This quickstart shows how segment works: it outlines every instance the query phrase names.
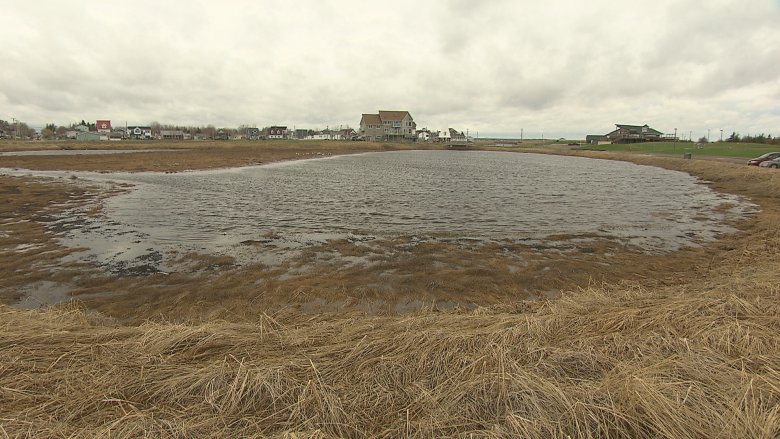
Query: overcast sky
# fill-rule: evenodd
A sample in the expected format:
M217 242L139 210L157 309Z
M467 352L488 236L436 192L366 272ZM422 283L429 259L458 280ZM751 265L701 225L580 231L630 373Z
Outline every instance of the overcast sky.
M448 126L482 137L497 136L554 137L580 138L613 130L616 123L647 125L664 132L702 137L710 128L712 140L731 133L780 135L780 0L460 0L326 1L142 0L124 1L0 0L0 119L16 118L33 126L110 119L115 125L160 123L221 127L282 125L322 129L342 125L359 126L360 114L388 110L409 110L420 128L442 129Z

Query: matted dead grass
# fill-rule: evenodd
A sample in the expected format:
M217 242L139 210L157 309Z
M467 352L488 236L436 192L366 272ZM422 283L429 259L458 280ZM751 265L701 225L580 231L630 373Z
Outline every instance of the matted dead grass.
M301 313L265 315L250 323L210 322L196 325L150 322L128 328L73 308L21 312L0 307L0 418L7 437L522 437L634 437L645 438L716 437L773 437L780 432L780 362L778 289L773 274L780 268L775 260L753 265L762 275L741 270L728 280L649 290L614 286L573 291L557 299L447 312L422 311L404 317L307 315Z
M187 272L141 277L75 279L93 291L122 291L127 294L39 311L0 310L0 437L335 437L638 437L643 438L776 437L780 432L780 282L776 279L780 264L779 206L780 172L700 161L589 153L601 157L631 160L693 173L723 191L750 196L763 210L738 226L741 230L701 249L686 249L663 258L627 253L605 265L593 264L616 250L605 240L556 260L542 248L455 245L405 238L350 246L340 242L308 250L296 263L272 271L262 266L222 271L232 260L192 254L181 258L201 275L197 284ZM0 194L14 204L0 223L0 262L15 262L19 235L48 246L52 241L25 216L67 200L63 187L15 179L1 181ZM348 307L331 312L306 312L298 305L267 307L268 299L357 301L388 294L370 284L390 272L397 274L390 286L411 299L433 294L441 301L459 294L496 300L474 310L462 307L441 311L433 305L400 317L391 311L370 315ZM3 272L2 286L15 277L67 270L35 262L46 256L31 253L28 259ZM553 299L522 301L534 273L533 292L554 288L564 293ZM310 267L313 271L282 283L277 279L283 270ZM147 319L131 326L118 324L125 308ZM346 264L342 256L370 261L362 267ZM25 202L18 192L44 191ZM104 313L84 311L96 307Z
M85 142L37 142L32 146L41 150L159 150L148 152L136 152L129 154L49 155L34 156L14 155L0 155L0 168L17 168L35 170L108 171L140 172L145 171L173 172L257 165L281 161L359 153L415 149L420 147L409 144L393 144L362 142L322 141L288 141L227 141L209 142L187 141ZM19 149L18 143L0 142L0 151L13 151ZM427 149L444 149L440 146L428 145ZM31 144L24 145L29 149Z

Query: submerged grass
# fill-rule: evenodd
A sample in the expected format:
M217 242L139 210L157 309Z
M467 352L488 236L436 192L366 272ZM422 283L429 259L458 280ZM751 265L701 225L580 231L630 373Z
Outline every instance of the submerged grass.
M87 288L138 291L137 295L103 299L102 312L87 312L98 302L70 302L47 310L23 311L0 306L0 437L170 438L184 437L366 438L371 437L509 437L768 438L780 435L780 261L779 172L716 163L632 156L633 161L693 173L721 190L750 196L763 209L732 234L705 248L685 250L666 257L627 257L601 269L581 262L616 250L606 241L565 259L511 245L478 251L471 247L406 240L352 246L339 242L303 253L301 267L320 259L334 262L286 283L272 281L262 266L235 272L221 271L232 259L184 255L181 261L206 274L197 280L180 273L136 279L84 279ZM357 299L374 293L366 283L390 271L401 275L392 286L400 291L423 291L447 298L459 294L493 298L492 305L441 311L431 305L408 315L370 315L350 309L331 313L304 313L299 307L263 308L262 302L275 295L302 301L320 297ZM32 251L19 236L41 239L39 245L51 245L25 216L44 207L27 205L12 193L49 187L32 182L5 191L13 204L0 224L2 261L15 261L16 253ZM12 276L40 276L55 269L31 253L28 260L3 271L2 287L12 289L23 281ZM518 302L525 290L559 289L560 297ZM117 322L122 307L150 318L131 327ZM361 267L345 265L327 254L367 259L371 264ZM519 264L542 254L545 265ZM545 274L533 280L527 275L545 267ZM605 158L626 159L619 155L590 153ZM457 270L441 261L461 261Z

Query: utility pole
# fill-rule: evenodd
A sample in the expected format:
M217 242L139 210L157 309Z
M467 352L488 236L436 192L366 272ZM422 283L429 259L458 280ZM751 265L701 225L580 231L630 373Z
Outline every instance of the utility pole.
M14 118L12 118L12 120L14 123L14 139L16 139L18 135L18 119Z
M690 130L689 133L689 142L692 142L692 130Z
M720 129L721 136L720 137L720 141L723 142L723 129Z
M523 128L521 128L521 138L520 140L522 144L523 141Z
M676 149L677 135L677 128L674 128L675 132L674 139L673 150Z
M710 140L710 129L708 129L707 141L709 144Z

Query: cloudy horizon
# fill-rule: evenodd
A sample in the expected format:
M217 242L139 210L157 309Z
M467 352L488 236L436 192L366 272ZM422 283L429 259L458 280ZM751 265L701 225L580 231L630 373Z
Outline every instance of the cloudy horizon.
M409 110L420 128L440 129L451 127L484 137L518 137L522 129L525 138L577 138L611 131L616 123L648 125L661 131L699 138L710 132L712 141L731 133L780 135L780 0L720 0L705 2L689 0L590 1L552 0L546 2L499 0L409 1L373 4L357 1L197 1L135 2L36 0L5 5L0 50L0 119L17 119L35 126L107 119L117 124L146 125L153 121L173 125L226 127L282 125L322 129L341 125L358 126L361 114L387 110Z

